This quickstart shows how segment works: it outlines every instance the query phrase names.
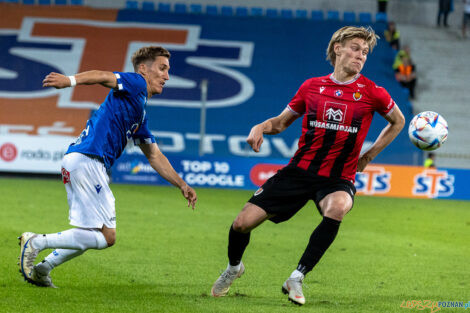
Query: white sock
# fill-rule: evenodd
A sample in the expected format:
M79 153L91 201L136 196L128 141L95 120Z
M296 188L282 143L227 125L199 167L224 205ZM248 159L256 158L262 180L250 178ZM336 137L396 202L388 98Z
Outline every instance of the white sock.
M290 276L290 278L303 280L304 278L304 274L299 271L297 270L298 269L294 270Z
M53 234L38 235L31 241L34 248L41 250L48 248L57 249L57 248L62 249L85 250L90 249L103 249L109 247L104 236L101 231L93 229L74 228L65 231Z
M233 273L236 272L238 272L240 270L241 264L240 262L238 265L234 266L230 265L230 264L229 262L226 270L228 270Z
M34 267L40 274L44 275L48 275L51 270L56 267L65 262L83 254L85 250L61 249L57 249L50 254L41 262Z

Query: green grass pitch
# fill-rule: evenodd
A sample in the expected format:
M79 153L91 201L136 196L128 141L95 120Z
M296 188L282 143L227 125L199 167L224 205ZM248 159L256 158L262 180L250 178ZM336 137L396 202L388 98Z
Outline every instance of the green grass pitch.
M197 189L199 199L194 213L176 188L148 186L112 185L117 208L117 241L114 247L100 251L90 250L80 257L62 265L52 272L52 279L59 289L39 288L23 282L16 265L19 249L17 237L24 231L47 233L68 229L68 209L64 187L59 180L1 178L0 241L0 312L255 312L355 312L419 312L415 309L400 308L405 300L470 301L470 203L460 201L394 199L390 198L356 197L355 206L342 223L338 237L317 266L304 280L304 290L307 303L302 307L293 306L281 292L281 285L296 266L311 233L321 219L312 202L289 221L278 225L267 222L254 231L244 257L246 272L232 287L227 298L214 298L210 296L211 285L227 265L226 249L229 225L250 196L250 191ZM441 312L465 312L465 309L442 309ZM49 251L40 253L38 260L42 259Z

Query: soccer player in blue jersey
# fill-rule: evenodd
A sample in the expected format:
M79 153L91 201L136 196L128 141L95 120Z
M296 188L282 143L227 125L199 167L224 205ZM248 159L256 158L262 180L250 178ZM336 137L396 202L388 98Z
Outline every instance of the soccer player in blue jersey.
M43 87L53 87L58 89L80 85L100 84L111 89L106 99L88 121L85 128L75 142L70 145L62 161L62 178L65 185L69 207L69 222L75 228L52 234L37 234L30 232L23 233L20 237L20 271L27 281L38 286L55 287L50 278L50 271L61 264L84 253L87 249L104 249L113 245L116 237L116 227L115 200L108 184L107 171L121 154L129 140L133 140L140 148L147 158L151 166L165 179L180 189L183 195L188 201L188 206L194 207L197 199L196 192L182 180L159 149L149 129L145 109L148 98L161 93L165 83L169 78L169 63L170 53L162 47L149 46L139 49L132 57L135 73L110 72L97 70L80 73L73 76L66 76L56 73L50 73L43 81ZM56 249L38 264L33 265L38 253L45 249Z

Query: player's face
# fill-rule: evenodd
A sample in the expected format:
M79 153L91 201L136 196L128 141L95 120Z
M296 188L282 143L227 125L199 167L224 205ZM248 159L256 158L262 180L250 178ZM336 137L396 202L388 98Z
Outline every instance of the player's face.
M161 94L165 83L169 78L169 71L170 67L168 58L162 56L158 56L154 62L147 66L147 71L146 76L150 87L150 91L152 95L157 94Z
M335 67L338 66L343 69L347 73L353 75L358 74L362 69L366 61L369 50L369 46L365 40L358 38L354 38L346 41L344 45L338 44L335 46L336 58Z

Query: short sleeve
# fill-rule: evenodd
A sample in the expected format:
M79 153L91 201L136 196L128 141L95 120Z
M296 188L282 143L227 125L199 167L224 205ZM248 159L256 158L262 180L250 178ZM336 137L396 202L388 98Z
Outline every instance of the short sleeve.
M371 88L374 88L375 107L375 111L384 116L391 112L396 104L387 91L382 87L375 85L375 86Z
M308 83L310 81L305 81L300 87L295 95L290 102L287 107L289 109L293 112L300 115L304 114L306 110L305 99L305 90L307 89Z
M133 140L135 145L156 143L154 142L156 142L155 138L151 132L148 127L148 120L145 116L144 120L137 131L132 135Z
M127 72L114 72L117 80L117 88L114 90L117 92L126 93L133 96L138 94L143 93L147 96L147 84L144 78L140 74Z

